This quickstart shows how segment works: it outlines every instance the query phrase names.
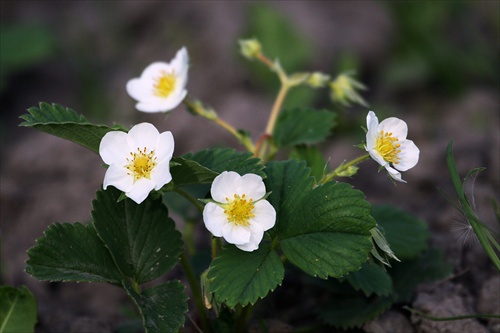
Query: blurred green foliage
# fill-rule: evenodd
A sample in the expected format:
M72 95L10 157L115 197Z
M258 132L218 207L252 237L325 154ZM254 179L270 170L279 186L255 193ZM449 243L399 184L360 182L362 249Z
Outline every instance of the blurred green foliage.
M296 29L297 25L288 17L284 14L268 4L262 3L256 3L249 6L246 33L241 37L248 38L255 38L259 40L263 47L263 53L272 60L278 60L286 72L290 74L296 71L304 71L308 70L308 65L314 52L312 44ZM279 81L274 73L270 72L268 68L262 64L256 61L247 63L250 71L259 86L263 87L273 95L279 90ZM284 103L284 107L310 106L315 96L315 91L305 87L295 87Z
M477 83L498 85L500 69L498 59L499 19L498 3L485 1L408 1L404 2L390 1L385 3L393 17L397 34L392 54L381 80L395 90L413 89L420 86L434 90L438 93L451 94L457 94L463 91L468 85Z
M6 88L8 76L13 73L25 70L46 60L54 55L56 47L55 39L48 29L44 25L36 24L19 24L21 25L3 26L0 27L0 93Z

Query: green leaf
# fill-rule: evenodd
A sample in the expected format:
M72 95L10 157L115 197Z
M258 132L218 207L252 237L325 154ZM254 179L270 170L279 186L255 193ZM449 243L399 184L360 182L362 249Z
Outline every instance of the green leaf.
M413 216L397 208L387 205L373 206L372 215L381 227L391 249L400 260L412 259L416 257L428 247L427 241L429 237L426 224Z
M413 260L407 260L400 263L395 263L389 272L393 280L395 293L397 297L396 302L409 302L411 301L414 290L418 284L432 281L438 279L444 278L448 276L452 273L452 265L444 260L441 252L435 249L430 249Z
M358 271L351 273L347 276L347 280L355 290L361 290L367 298L368 297L373 294L380 296L389 296L392 291L392 281L390 276L385 269L379 266L379 265L368 262L363 264L362 268Z
M99 191L94 201L92 214L97 232L109 250L116 264L124 275L134 279L136 283L141 284L157 278L168 271L178 262L182 249L181 235L175 228L175 222L168 217L168 210L162 203L161 198L155 199L148 198L139 205L128 198L117 202L121 192L110 186L106 191Z
M282 111L277 121L275 131L273 135L274 142L278 147L291 146L299 144L311 144L323 141L329 134L334 124L335 114L326 110L317 111L309 108L296 108L292 109L286 109Z
M218 174L217 172L213 171L193 160L187 159L183 157L176 157L171 160L177 164L171 167L172 178L174 182L175 186L183 186L197 184L207 184L211 183Z
M28 109L29 114L23 114L20 118L24 120L20 125L26 127L33 127L43 132L65 139L69 140L98 153L101 139L107 132L119 130L124 130L118 126L112 128L104 125L98 125L92 124L82 115L80 115L73 110L57 104L50 104L41 102L39 106Z
M500 259L497 252L500 252L500 245L491 234L487 227L477 216L466 197L462 182L460 178L453 154L453 141L450 141L447 147L446 157L449 173L461 206L461 212L467 219L479 241L488 256L499 272L500 270ZM482 170L481 168L476 168L469 172L464 181L473 174Z
M266 170L268 177L266 184L267 188L273 192L268 198L277 211L277 232L282 249L289 261L310 275L325 278L332 276L338 278L349 272L358 270L368 258L368 254L372 249L370 230L376 223L370 215L371 206L364 198L363 193L354 189L348 184L330 182L312 189L313 179L310 175L310 170L301 163L294 161L268 163Z
M200 151L194 154L190 153L182 156L185 160L191 160L208 169L218 174L224 171L234 171L242 175L249 173L254 173L264 178L266 176L263 171L264 167L261 162L260 159L252 157L252 154L248 152L239 152L229 148L218 148L214 149L209 149ZM195 170L199 173L203 173L204 177L208 175L200 170Z
M271 234L275 228L280 234L286 226L288 221L293 220L293 207L298 206L312 187L315 180L310 175L310 169L306 167L304 162L288 162L283 161L279 162L269 162L266 169L267 177L265 180L266 189L272 193L268 196L268 200L273 206L277 213L277 217L276 226L270 230Z
M390 297L381 297L373 296L368 298L360 293L351 293L343 295L335 295L333 301L326 305L322 306L318 313L322 321L329 325L346 329L350 329L356 327L360 327L365 323L375 318L387 309L393 304L393 299Z
M35 298L27 287L23 286L16 288L9 286L0 286L0 333L27 333L34 332L34 328L37 321L37 306Z
M102 282L119 283L121 279L121 275L113 261L109 252L97 234L93 224L84 225L79 223L56 223L49 226L42 237L37 240L37 244L28 251L29 260L27 261L26 272L39 280L61 281L94 282Z
M324 176L325 170L328 170L328 162L324 158L318 147L314 146L299 145L292 148L290 155L290 159L303 160L307 162L307 166L311 168L311 172L314 177L318 181Z
M146 333L154 333L158 332L167 333L173 333L178 332L180 328L184 323L184 315L188 310L187 301L188 297L184 290L184 286L178 281L169 281L160 285L145 290L139 294L130 286L124 285L125 289L139 309L143 319L143 323Z
M222 250L221 254L217 258L212 261L207 276L210 281L210 286L211 292L215 293L216 300L221 303L224 302L231 308L238 304L244 306L248 304L254 304L258 299L266 296L269 291L273 291L282 282L284 275L284 268L277 253L270 248L269 244L261 243L258 250L251 252L247 252L240 250L234 246L228 246Z

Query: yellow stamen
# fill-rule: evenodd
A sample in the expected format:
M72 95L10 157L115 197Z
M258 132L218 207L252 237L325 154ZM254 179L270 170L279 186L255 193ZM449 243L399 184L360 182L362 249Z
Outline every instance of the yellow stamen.
M133 174L134 178L134 182L142 178L146 178L150 179L151 173L153 169L157 164L155 155L154 150L148 153L145 146L142 150L138 148L136 153L130 152L131 158L126 160L130 163L125 167L132 172L127 174Z
M156 83L153 86L154 90L153 95L164 98L168 97L172 93L175 88L176 84L176 78L174 70L168 73L162 70L159 77L154 79Z
M392 136L392 132L387 132L381 131L379 136L377 139L375 149L383 157L385 161L395 164L399 164L400 159L398 155L401 151L400 146L401 145L397 143L398 139Z
M229 222L242 226L249 226L250 222L249 220L256 216L253 214L254 204L252 199L246 199L246 195L244 193L241 197L234 193L234 197L231 201L226 197L227 204L224 204L224 212L227 217Z

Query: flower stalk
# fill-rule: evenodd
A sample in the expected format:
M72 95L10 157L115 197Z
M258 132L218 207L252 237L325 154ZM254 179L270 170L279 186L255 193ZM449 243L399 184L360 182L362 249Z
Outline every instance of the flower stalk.
M189 284L191 289L201 324L203 328L203 332L209 332L211 331L205 307L204 307L202 294L201 292L201 288L189 262L183 253L180 258L181 265L186 275Z
M252 142L248 137L244 135L231 125L222 119L218 117L217 113L212 109L208 109L203 106L201 102L197 101L192 101L185 97L184 102L190 112L194 114L205 118L213 122L224 129L230 133L250 152L254 153L255 148Z
M350 161L346 163L343 163L331 172L323 176L321 180L319 181L319 185L325 184L326 183L330 181L336 177L341 175L352 167L370 158L370 154L365 154Z

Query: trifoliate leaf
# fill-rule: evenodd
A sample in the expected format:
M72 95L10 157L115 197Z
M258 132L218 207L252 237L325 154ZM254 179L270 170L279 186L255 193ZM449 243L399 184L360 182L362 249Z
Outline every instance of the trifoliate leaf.
M264 166L261 164L260 159L252 157L252 154L248 152L239 152L229 148L220 148L216 149L209 149L200 151L194 154L191 153L181 156L186 160L197 162L200 165L218 174L224 171L234 171L241 175L252 173L256 174L264 178L267 175L263 172Z
M183 186L197 184L207 184L211 183L218 173L203 166L197 162L193 160L182 157L176 157L171 160L176 163L171 169L172 178L174 182L175 186Z
M388 296L392 291L392 280L390 276L384 268L374 263L366 262L359 271L353 272L346 277L348 281L355 290L361 290L367 298L373 294L380 296Z
M92 224L85 225L78 223L56 223L49 226L42 237L37 240L37 244L28 251L29 260L27 261L26 272L39 280L61 281L94 282L102 282L119 283L121 279L121 275L105 245L97 235L95 228Z
M98 192L96 198L93 202L93 209L92 214L97 232L111 253L117 265L124 274L134 279L139 285L157 278L168 271L178 262L182 249L181 235L175 228L175 222L168 217L168 210L162 203L161 198L156 199L148 198L139 205L127 198L119 202L116 201L120 196L121 192L110 186L106 191L102 190Z
M35 325L37 321L37 307L36 300L32 293L24 286L17 288L9 286L0 286L0 332L11 333L27 333L34 332Z
M188 311L187 301L188 297L182 284L178 281L169 281L160 285L145 290L140 293L136 292L132 287L125 284L124 287L127 292L139 309L141 315L143 320L143 325L146 333L155 333L159 332L166 333L173 333L178 332L180 328L184 323L184 314Z
M334 124L335 114L326 110L319 111L308 108L297 108L293 109L286 109L282 111L276 123L276 128L273 136L274 142L278 147L291 146L301 144L309 144L321 142L328 136Z
M272 162L268 163L266 170L268 177L265 181L266 189L271 191L268 200L276 210L277 214L277 219L276 226L268 232L272 234L275 229L280 233L287 225L287 221L293 220L293 207L297 206L304 198L313 185L314 180L310 175L310 169L306 167L305 162Z
M372 247L369 230L375 226L375 222L370 215L371 206L364 198L363 193L354 189L348 184L330 182L312 189L313 179L310 175L310 170L302 163L295 161L269 163L266 169L268 176L265 187L272 192L268 199L277 211L277 233L280 240L281 247L288 260L310 275L325 278L331 276L339 278L349 272L358 270L367 259Z
M33 127L43 132L65 139L72 141L98 153L101 139L106 133L111 131L124 130L118 126L113 128L103 125L98 125L92 124L82 115L80 115L73 110L57 104L40 103L39 107L33 107L28 110L29 114L23 114L20 118L24 120L20 125L26 127Z
M277 253L270 248L269 244L265 244L261 243L258 250L251 252L245 252L231 245L224 248L219 256L212 261L207 276L210 282L210 289L215 295L216 300L221 303L226 303L229 307L233 307L238 304L244 306L248 304L254 304L258 299L266 296L268 292L273 290L282 282L284 275L284 268Z
M408 260L416 257L428 247L427 241L429 236L426 224L413 216L397 208L390 206L385 205L373 207L372 215L380 226L391 249L400 260Z
M294 147L290 154L290 158L298 160L303 160L307 162L307 166L311 168L311 172L314 177L318 181L324 176L325 170L328 170L328 163L325 159L320 151L317 146L312 146L300 145Z

